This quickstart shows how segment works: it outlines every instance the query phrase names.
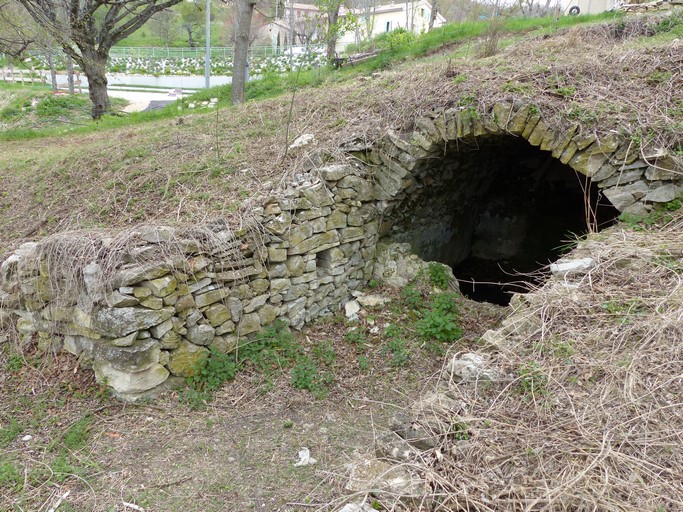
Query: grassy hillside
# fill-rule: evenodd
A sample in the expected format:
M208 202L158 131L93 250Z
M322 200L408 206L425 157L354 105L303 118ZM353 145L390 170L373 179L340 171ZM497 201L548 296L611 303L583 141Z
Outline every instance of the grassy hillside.
M436 387L430 377L441 375L443 352L484 351L502 380L458 387L457 414L442 416L443 436L410 464L428 479L442 509L667 512L681 509L681 411L683 211L678 201L644 219L629 221L587 238L572 257L592 257L596 265L587 275L557 277L543 289L515 300L520 329L495 351L482 348L483 332L497 327L508 310L455 297L463 338L449 346L418 336L416 318L433 309L440 295L426 278L400 291L372 281L373 292L388 297L387 305L365 311L357 325L349 326L344 317L327 319L277 342L309 357L303 370L290 361L260 358L211 395L212 401L186 390L166 394L152 404L123 404L114 400L75 359L63 353L47 357L33 344L20 344L9 330L0 330L0 511L45 510L103 512L130 510L199 512L232 510L335 511L361 496L343 496L349 461L360 453L372 456L377 439L395 412L411 414L410 404ZM683 15L618 19L569 28L548 27L502 36L500 54L482 58L487 37L447 36L448 28L355 66L266 79L250 86L251 101L234 108L225 101L215 111L183 109L107 120L68 131L8 131L0 139L0 258L18 243L72 228L115 228L148 221L179 222L221 217L237 222L250 196L272 189L307 166L313 150L339 157L341 145L375 140L390 129L407 131L429 109L457 107L484 116L490 103L502 100L532 102L547 119L563 127L575 123L600 138L617 132L644 146L663 146L683 155L683 81L680 40L683 35ZM14 119L45 93L0 88L0 115ZM312 376L324 378L318 396L293 385ZM319 464L295 468L296 453L305 445ZM309 132L316 141L302 149L284 152L291 140ZM373 497L372 508L392 511L396 495ZM199 97L229 97L229 87L202 92ZM40 116L36 104L29 116Z
M147 220L189 221L237 213L245 199L262 189L278 184L284 172L292 172L305 163L301 151L284 156L286 128L289 122L289 142L302 133L314 133L317 147L332 150L351 139L372 140L390 128L408 130L416 118L429 109L459 105L484 110L492 101L515 99L534 102L544 115L566 125L577 121L602 137L616 129L646 143L680 148L683 116L680 94L680 74L675 40L683 33L682 15L660 18L638 18L602 23L507 39L505 50L490 58L477 57L484 39L457 40L420 59L411 56L414 46L397 49L391 61L387 56L339 72L302 72L296 96L281 93L293 87L296 77L276 77L252 84L260 96L275 96L236 107L223 106L213 112L173 111L173 117L126 126L126 122L146 120L145 116L109 120L99 130L27 140L0 142L0 253L19 241L69 228L120 226ZM203 96L225 95L225 88L202 92Z

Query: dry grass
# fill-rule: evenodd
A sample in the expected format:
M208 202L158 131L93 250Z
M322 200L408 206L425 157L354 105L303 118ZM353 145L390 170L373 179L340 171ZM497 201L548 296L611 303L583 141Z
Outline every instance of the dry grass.
M184 116L182 125L170 120L86 135L0 143L0 254L20 241L70 229L126 227L142 222L200 222L216 218L229 218L246 207L249 197L275 189L289 175L307 169L312 152L323 150L335 157L345 157L340 148L349 143L371 143L391 128L400 132L412 129L417 118L434 109L472 104L484 116L495 101L520 100L534 103L549 121L559 127L581 122L581 131L603 137L617 130L648 146L674 147L680 143L683 112L678 92L683 88L681 53L670 38L650 38L660 18L638 17L623 22L573 29L522 41L494 57L479 59L457 57L461 48L385 70L370 79L339 80L334 76L323 86L300 91L295 98L290 140L304 133L315 133L315 143L283 156L290 97L282 97L209 113Z
M436 449L423 455L423 461L415 466L430 482L439 510L514 511L670 511L683 509L683 284L683 215L655 233L616 229L582 244L576 254L595 258L596 266L583 277L552 280L535 293L524 296L514 318L518 331L507 336L505 347L493 356L491 365L500 371L503 379L490 385L450 384L450 394L464 405L462 412L442 414L442 432L451 432ZM459 425L457 435L453 435L453 425Z

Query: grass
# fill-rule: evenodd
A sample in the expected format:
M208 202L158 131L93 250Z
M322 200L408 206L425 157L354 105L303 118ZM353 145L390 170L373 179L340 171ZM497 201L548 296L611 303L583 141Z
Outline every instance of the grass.
M432 53L440 48L464 42L480 36L485 32L487 25L485 21L445 25L415 38L407 38L404 44L397 44L386 49L377 56L364 62L346 66L339 71L330 66L279 75L270 74L257 81L250 82L246 89L246 98L251 101L258 101L276 97L291 92L295 85L299 89L309 89L344 82L395 66L406 60L416 59ZM173 104L163 109L148 112L128 114L124 116L107 116L95 122L82 115L78 120L78 126L61 123L29 128L22 126L10 127L0 132L0 139L9 141L71 134L78 135L173 118L184 114ZM550 33L564 27L615 19L615 13L604 13L599 15L553 18L510 18L505 21L504 32L507 36L537 30ZM231 84L200 91L182 100L185 106L192 102L199 102L218 97L220 106L229 106L231 102ZM144 42L139 30L131 46ZM18 115L22 111L14 109L13 113ZM87 107L82 111L87 114Z

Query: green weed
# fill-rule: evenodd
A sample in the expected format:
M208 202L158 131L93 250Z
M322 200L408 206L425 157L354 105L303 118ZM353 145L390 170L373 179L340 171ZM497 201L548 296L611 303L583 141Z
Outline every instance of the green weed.
M442 342L451 342L460 338L463 333L462 329L459 324L459 313L457 305L457 296L452 293L440 293L433 296L430 304L430 308L421 312L421 316L418 320L415 325L417 333L423 338L427 340L432 339Z
M0 448L7 448L22 431L25 427L13 417L9 417L8 424L0 430Z
M450 279L447 271L448 267L440 263L434 262L430 262L427 269L427 273L429 280L432 285L442 289L447 289L448 285Z
M537 362L529 362L522 365L518 370L518 379L517 388L520 393L524 395L530 395L534 397L538 397L546 395L548 392L548 381L547 377L544 373L542 368Z
M11 461L0 460L0 488L17 490L22 488L24 479L21 473Z
M401 292L401 296L405 305L409 308L414 310L419 308L424 305L424 300L420 291L412 284L408 284Z
M351 329L345 334L344 339L348 342L357 345L361 345L367 343L365 332L361 329L357 327L352 329Z

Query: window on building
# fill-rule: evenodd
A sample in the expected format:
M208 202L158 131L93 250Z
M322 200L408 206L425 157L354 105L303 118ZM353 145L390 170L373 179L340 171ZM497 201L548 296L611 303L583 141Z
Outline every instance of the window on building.
M387 21L386 24L385 32L386 30L386 32L390 32L391 30L391 21Z

